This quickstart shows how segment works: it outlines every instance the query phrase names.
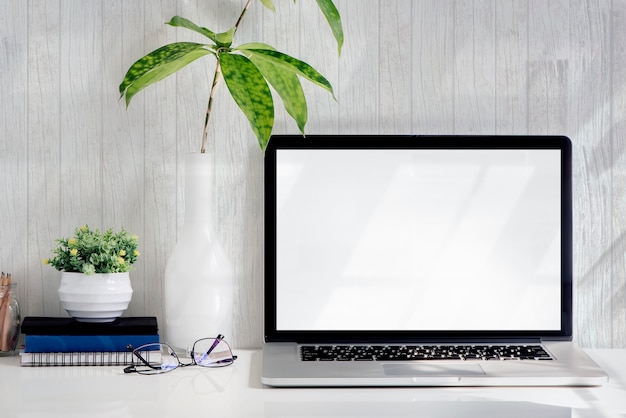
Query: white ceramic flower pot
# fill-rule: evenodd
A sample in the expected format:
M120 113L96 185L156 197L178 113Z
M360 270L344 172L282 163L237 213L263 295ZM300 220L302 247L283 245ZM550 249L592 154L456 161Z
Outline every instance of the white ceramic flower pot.
M70 272L62 272L60 285L58 292L60 301L64 309L75 319L82 322L110 322L121 316L123 312L127 309L132 297L133 292L130 281L129 273L97 273L92 275Z

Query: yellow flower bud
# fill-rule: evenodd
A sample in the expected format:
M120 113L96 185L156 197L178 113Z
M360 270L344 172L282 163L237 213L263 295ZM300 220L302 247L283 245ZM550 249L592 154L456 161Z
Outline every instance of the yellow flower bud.
M49 258L45 258L42 260L44 265L48 265L50 261Z
M137 257L141 254L140 253L138 250L134 250L133 253L134 256Z
M68 245L71 247L75 246L77 243L77 239L73 238L72 238L68 240Z
M119 257L118 259L118 263L121 265L122 265L126 262L125 261L123 257Z
M70 256L76 256L78 254L78 250L76 248L72 248L74 249L71 249L69 253L70 253Z
M122 257L126 255L126 251L124 250L120 250L118 255Z
M80 227L81 231L85 232L88 228L87 225L84 225Z

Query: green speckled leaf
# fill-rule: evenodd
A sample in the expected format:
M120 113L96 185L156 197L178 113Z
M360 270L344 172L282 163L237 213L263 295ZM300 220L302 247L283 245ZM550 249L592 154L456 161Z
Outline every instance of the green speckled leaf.
M269 46L257 43L251 43L242 45L236 48L256 61L259 60L265 60L276 66L280 67L287 71L295 73L322 87L331 93L334 99L334 94L332 86L325 77L307 63L275 50Z
M288 113L296 122L301 133L304 134L304 130L308 115L306 99L300 81L295 72L286 70L281 66L275 65L272 61L264 59L257 54L249 54L248 58L254 63L263 76L272 86L281 98ZM258 48L274 50L269 45L261 44L257 44Z
M271 93L264 78L255 65L246 57L225 52L218 54L222 73L226 84L233 98L247 118L258 140L260 147L264 152L268 143L273 128L274 118L274 107Z
M187 19L179 16L175 16L166 24L177 27L183 27L203 35L209 38L219 46L228 47L232 44L233 38L235 31L234 27L223 33L216 33L204 27L199 26Z
M180 42L166 45L148 54L137 61L130 67L119 87L121 97L126 97L126 105L128 106L133 96L144 88L167 77L195 60L212 52L204 47L206 45L188 42Z
M338 52L340 53L344 41L344 37L340 15L332 0L316 0L319 7L326 18L331 28L333 34L337 42L338 48Z

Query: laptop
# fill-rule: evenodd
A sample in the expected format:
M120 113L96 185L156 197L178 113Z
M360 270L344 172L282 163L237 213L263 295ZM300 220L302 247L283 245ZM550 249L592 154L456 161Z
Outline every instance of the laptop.
M301 136L273 135L265 154L265 305L262 383L272 386L575 386L602 385L608 378L598 365L572 342L572 208L570 139L562 136L462 136L350 135Z

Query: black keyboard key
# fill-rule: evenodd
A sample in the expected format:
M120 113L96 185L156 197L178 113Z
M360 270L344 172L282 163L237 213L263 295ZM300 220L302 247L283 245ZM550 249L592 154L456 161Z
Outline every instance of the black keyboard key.
M480 345L476 346L462 345L458 346L450 345L441 346L393 345L388 346L378 345L373 346L359 345L338 345L308 346L301 346L301 360L306 361L398 361L423 360L552 360L550 356L540 345L518 346L495 345L491 346Z

